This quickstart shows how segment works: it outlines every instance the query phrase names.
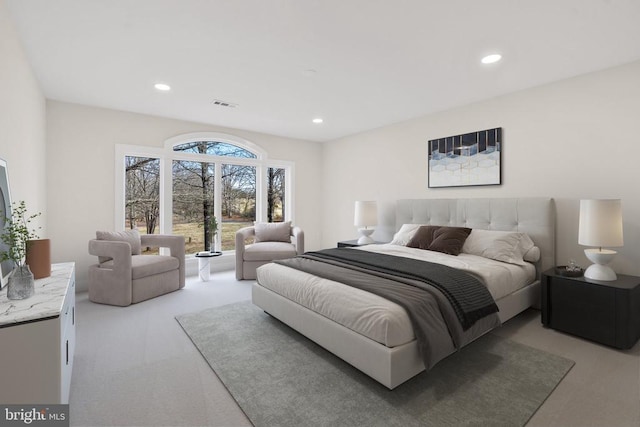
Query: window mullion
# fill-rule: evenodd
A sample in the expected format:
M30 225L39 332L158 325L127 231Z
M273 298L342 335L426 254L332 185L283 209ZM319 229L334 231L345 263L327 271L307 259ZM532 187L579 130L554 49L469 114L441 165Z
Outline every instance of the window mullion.
M159 187L160 198L159 202L161 215L160 216L160 230L161 234L171 234L172 228L172 174L170 173L171 169L172 159L167 156L162 156L160 160L160 178Z
M265 185L265 181L267 176L266 172L267 166L264 165L256 167L256 222L267 222L267 213L265 207L267 199L267 185Z
M116 145L116 150L115 181L115 214L114 221L115 219L114 229L119 231L124 229L125 220L126 198L125 182L126 180L125 164L127 153L123 146Z
M290 221L295 224L295 219L294 217L295 213L293 207L294 198L293 195L295 194L294 187L294 166L285 167L285 216L284 221Z
M215 238L216 242L216 250L221 247L222 221L222 193L221 189L222 177L222 167L220 162L216 162L214 172L214 214L219 223L218 229L218 233Z

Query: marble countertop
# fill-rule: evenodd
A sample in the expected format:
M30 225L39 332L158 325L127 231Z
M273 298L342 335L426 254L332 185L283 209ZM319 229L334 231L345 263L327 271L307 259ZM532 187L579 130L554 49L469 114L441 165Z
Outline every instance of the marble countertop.
M68 286L73 282L70 279L74 276L75 262L64 263L52 264L52 269L51 276L44 278L35 281L35 293L32 297L22 300L9 300L7 297L7 288L6 286L0 290L0 328L14 324L37 320L45 318L56 317L60 315L62 309Z

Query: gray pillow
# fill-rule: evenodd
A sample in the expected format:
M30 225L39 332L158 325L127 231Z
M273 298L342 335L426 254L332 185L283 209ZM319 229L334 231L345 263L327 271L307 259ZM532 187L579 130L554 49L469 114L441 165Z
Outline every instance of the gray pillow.
M432 251L436 251L456 256L460 253L465 242L472 230L470 228L460 227L440 227L433 233L433 240L428 249Z
M460 253L467 238L471 232L471 228L459 227L437 226L421 226L411 239L407 246L427 250L435 251L456 256Z
M419 226L409 241L406 245L408 247L423 249L424 250L428 250L434 239L434 235L435 231L441 228L440 226Z
M264 242L268 241L285 242L290 242L291 228L291 221L286 222L276 223L255 223L255 242Z
M133 229L131 230L127 230L115 232L109 231L96 231L96 240L119 241L123 241L128 243L131 247L131 255L141 255L141 242L140 235L137 229ZM109 257L99 257L99 262L103 263L108 261L112 259Z

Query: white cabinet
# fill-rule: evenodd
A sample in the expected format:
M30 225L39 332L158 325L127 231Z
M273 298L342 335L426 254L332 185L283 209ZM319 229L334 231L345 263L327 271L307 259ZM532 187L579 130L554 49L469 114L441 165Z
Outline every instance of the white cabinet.
M6 286L0 293L0 403L5 404L47 404L68 403L75 344L75 263L70 263L53 264L51 277L35 280L35 296L25 300L8 300L6 296Z

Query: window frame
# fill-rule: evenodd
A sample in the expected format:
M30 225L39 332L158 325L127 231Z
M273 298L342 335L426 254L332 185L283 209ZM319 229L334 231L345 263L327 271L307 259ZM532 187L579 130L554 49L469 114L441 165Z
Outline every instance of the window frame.
M114 230L119 231L125 230L125 207L126 203L125 160L127 156L159 158L160 188L160 210L159 233L164 234L171 234L172 230L173 197L172 192L172 164L174 160L187 160L199 162L215 163L214 188L214 200L221 200L221 164L243 165L256 167L256 222L267 222L267 168L280 168L285 169L285 214L284 221L294 222L294 184L295 164L291 161L269 159L266 150L254 143L238 136L216 132L198 132L174 136L164 141L163 148L123 144L115 144L115 195ZM256 158L250 158L191 153L187 153L173 150L173 146L198 141L209 141L222 142L235 145L255 154ZM221 218L221 203L215 203L215 214L217 218ZM220 232L216 238L219 244Z

